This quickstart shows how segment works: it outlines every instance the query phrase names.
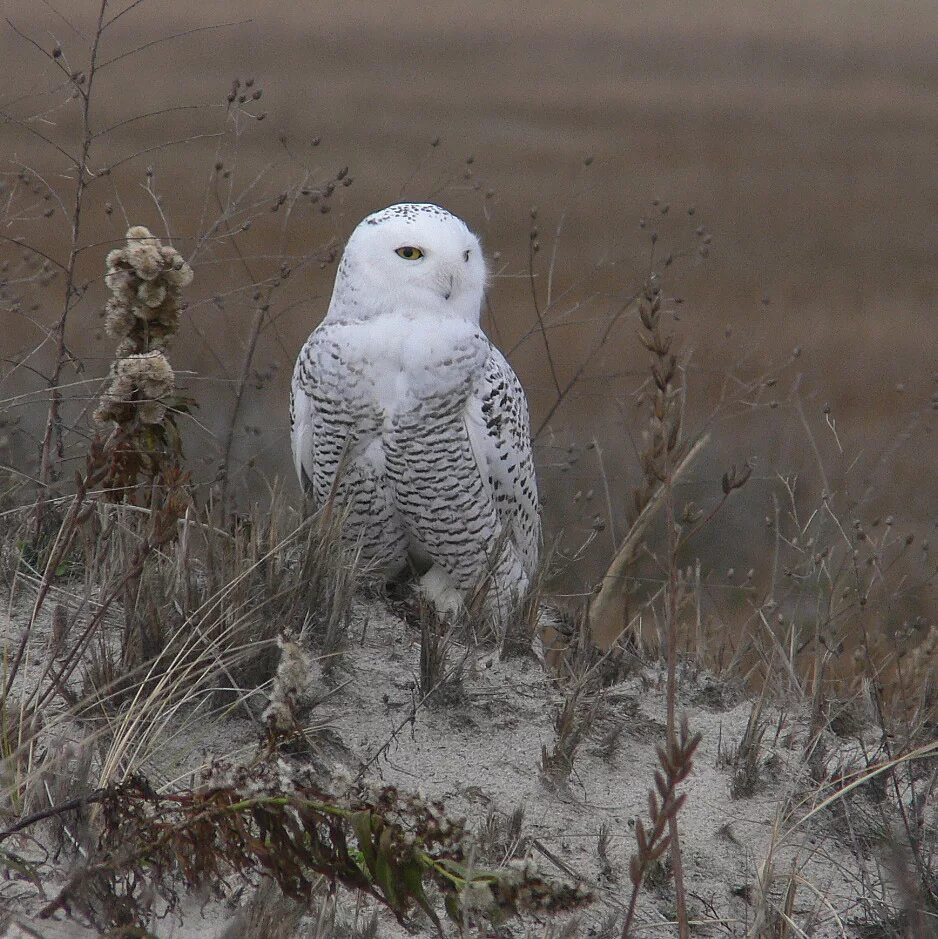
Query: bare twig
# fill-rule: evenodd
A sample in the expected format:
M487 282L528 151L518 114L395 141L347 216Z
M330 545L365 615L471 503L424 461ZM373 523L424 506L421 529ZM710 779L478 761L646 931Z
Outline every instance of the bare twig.
M66 801L35 812L24 817L14 824L0 832L0 843L11 836L30 827L36 823L88 805L100 802L109 790L102 788L98 788L84 795L73 798Z
M53 436L58 434L61 451L61 426L59 410L61 402L60 379L66 361L65 346L65 333L68 317L78 297L74 291L76 264L80 240L83 207L88 178L88 160L93 137L90 120L92 93L98 65L98 52L103 31L102 27L108 0L101 0L98 13L97 24L91 48L86 85L82 93L81 123L82 127L80 154L77 166L71 225L69 256L65 268L65 280L63 305L59 318L51 331L55 346L53 366L49 384L51 397L48 414L40 451L39 489L34 517L34 531L36 539L40 538L48 487L53 475Z

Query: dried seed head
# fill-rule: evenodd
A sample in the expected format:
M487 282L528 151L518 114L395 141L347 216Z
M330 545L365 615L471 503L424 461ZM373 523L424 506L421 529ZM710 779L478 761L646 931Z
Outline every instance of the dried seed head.
M107 304L105 310L105 328L109 335L115 338L122 338L128 335L133 328L135 321L132 311L127 305L116 298L112 298Z
M113 295L105 310L105 324L109 334L122 340L117 349L118 358L165 347L169 338L177 330L180 307L180 289L192 282L192 270L174 247L164 245L143 226L134 226L128 230L126 247L111 251L106 258L107 270L105 280Z
M151 309L155 309L161 305L165 299L166 295L166 287L159 283L143 281L137 289L137 297L143 304Z
M160 424L165 416L166 406L163 400L172 395L175 389L175 375L163 352L154 351L120 358L116 364L113 380L95 415L100 422L111 420L117 423L126 423L135 413L143 424Z
M278 639L280 650L280 660L272 683L269 703L262 717L267 726L276 731L287 731L296 725L296 709L309 695L310 689L321 673L317 662L311 658L300 644L281 635Z
M153 237L147 228L140 226L134 226L128 230L126 237L127 241L127 247L123 252L122 259L132 267L137 276L144 280L154 280L162 270L162 258L159 251L159 240Z

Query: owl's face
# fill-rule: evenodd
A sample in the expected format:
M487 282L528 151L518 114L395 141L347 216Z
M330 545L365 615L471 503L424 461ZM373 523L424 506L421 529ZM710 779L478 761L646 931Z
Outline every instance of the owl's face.
M361 315L372 316L385 312L432 312L444 317L457 317L478 322L486 275L485 263L479 240L461 220L436 205L406 203L393 206L367 217L354 231L348 243L340 267L335 294L344 294L344 306L353 305Z

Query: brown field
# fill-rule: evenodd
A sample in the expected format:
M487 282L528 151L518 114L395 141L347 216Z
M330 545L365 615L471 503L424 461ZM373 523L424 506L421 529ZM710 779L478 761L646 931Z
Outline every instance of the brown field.
M936 473L931 440L936 221L935 144L938 123L937 11L929 4L908 4L889 12L871 2L761 4L750 0L704 10L694 3L544 5L395 3L354 7L238 1L188 5L152 2L134 9L106 34L107 57L179 31L231 23L153 46L101 73L91 123L101 128L142 112L184 105L212 105L208 112L174 111L120 128L92 148L102 165L145 148L222 128L221 108L232 78L255 76L266 121L242 120L237 140L209 138L149 151L90 186L82 266L92 289L70 316L69 339L88 365L82 377L105 374L111 342L90 332L104 296L98 277L106 248L126 227L119 209L105 217L102 203L122 201L131 222L164 228L142 185L149 164L175 241L190 248L217 152L241 186L259 175L259 223L242 240L253 275L218 252L198 267L189 333L174 357L194 372L190 386L202 405L190 452L216 464L256 306L244 286L271 273L282 254L298 257L342 241L364 213L401 198L438 200L464 216L495 254L489 328L519 368L538 426L555 396L534 317L528 262L530 208L537 205L540 244L532 278L544 307L550 270L553 303L546 311L560 383L571 376L620 302L640 285L649 265L649 233L661 228L658 252L696 248L695 224L713 236L708 258L676 263L667 288L685 297L677 336L690 351L688 412L695 422L711 413L727 372L753 377L803 350L779 375L776 411L737 404L722 415L696 477L704 494L728 463L757 458L754 482L729 528L753 540L750 517L761 523L777 473L817 478L815 456L793 402L795 386L833 485L873 486L869 512L893 511L919 530L935 509ZM621 513L635 469L630 440L639 433L626 397L642 380L646 358L635 340L634 310L616 325L603 349L541 437L541 477L553 529L563 524L580 540L594 513L609 519L609 505L583 514L570 501L575 491L602 486L598 460L577 450L595 438L600 445L613 518ZM292 357L327 305L333 269L314 264L299 269L271 301L236 427L237 479L256 492L262 476L289 473L285 397ZM61 102L55 97L21 97L54 83L55 66L9 28L0 32L4 109L22 120ZM94 4L77 0L53 8L6 0L5 15L49 50L57 40L68 54L93 27ZM301 200L281 232L265 213L280 187L305 178L322 181L345 165L355 184L337 189L329 216ZM60 156L20 126L0 125L3 157L30 166L60 189L69 185ZM50 221L8 221L4 230L61 250L65 227L58 212ZM10 361L42 339L37 326L4 310ZM57 109L42 120L43 133L57 141L74 140L79 130L73 111ZM39 394L15 409L24 419L18 439L27 458L42 402ZM8 362L2 387L5 398L43 383ZM612 546L608 529L589 551L584 576L605 564ZM61 294L38 306L34 319L50 322ZM821 412L831 406L832 433Z

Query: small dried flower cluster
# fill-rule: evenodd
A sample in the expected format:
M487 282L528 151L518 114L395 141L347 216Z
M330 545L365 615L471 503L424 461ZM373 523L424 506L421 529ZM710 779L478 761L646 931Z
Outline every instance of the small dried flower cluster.
M115 354L119 357L165 348L169 339L178 329L181 289L192 283L193 271L173 246L164 245L144 226L133 226L128 230L126 247L111 251L107 257L107 272L105 280L113 295L106 306L105 323L108 334L120 340Z
M166 411L165 399L173 394L175 387L175 375L165 355L160 350L119 358L113 368L113 378L95 413L96 419L101 422L111 420L122 425L137 417L144 424L162 424Z
M193 280L193 271L174 247L163 244L143 226L132 226L127 233L125 247L111 251L107 257L106 282L112 293L105 312L105 323L108 334L119 340L111 383L95 414L97 420L125 425L137 418L144 425L161 425L166 415L166 399L175 392L175 380L173 370L163 351L178 327L181 290Z
M402 844L408 848L419 842L423 848L436 848L442 855L462 859L463 845L467 835L466 818L448 815L442 801L429 799L421 792L403 792L392 785L384 785L368 781L360 781L349 795L349 806L357 811L367 807L395 825L404 833Z
M263 721L272 731L286 732L294 728L297 722L297 710L308 697L310 687L320 672L318 665L299 643L282 635L277 638L281 656L272 684L268 705L262 716Z
M423 793L403 792L393 786L360 781L348 796L350 808L359 816L367 812L381 846L400 868L406 868L416 852L421 853L440 886L456 892L447 898L447 910L461 922L460 911L479 915L496 923L521 912L558 912L579 907L591 900L591 893L581 885L571 886L542 878L532 858L514 859L498 869L479 868L467 860L474 855L465 818L448 814L442 801L427 798Z

